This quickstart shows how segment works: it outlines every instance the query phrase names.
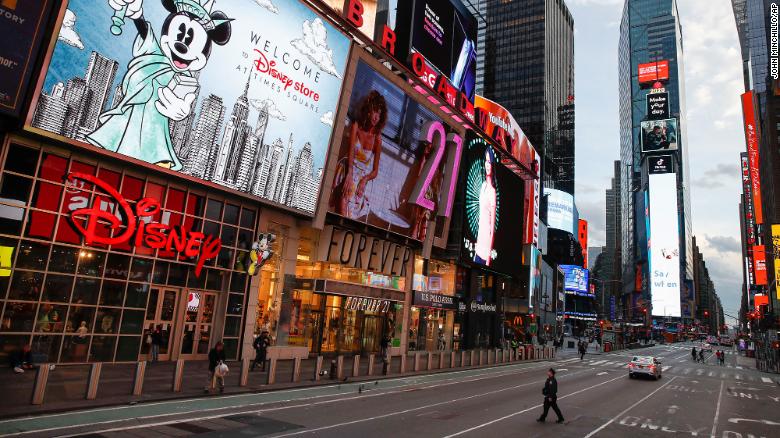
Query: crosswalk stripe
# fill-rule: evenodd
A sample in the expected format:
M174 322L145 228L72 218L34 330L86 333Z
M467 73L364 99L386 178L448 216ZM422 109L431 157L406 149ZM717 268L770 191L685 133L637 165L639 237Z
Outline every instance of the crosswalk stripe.
M684 372L682 373L684 374L688 374L692 371L691 370L690 368L685 368Z
M736 368L737 369L738 369L742 370L743 368L742 367L737 365Z
M662 372L666 372L667 370L671 368L671 366L663 366L662 368Z
M742 376L739 374L735 374L735 379L740 380L742 380Z
M711 371L708 374L709 377L711 377L715 376L715 372Z
M700 376L704 374L704 370L702 369L698 369L696 373L696 374Z
M720 377L722 378L720 379L725 379L726 377L726 373L721 373Z
M599 361L593 362L589 365L599 365L607 361L601 360Z
M765 377L761 377L762 382L767 383L772 383L772 380L769 378Z

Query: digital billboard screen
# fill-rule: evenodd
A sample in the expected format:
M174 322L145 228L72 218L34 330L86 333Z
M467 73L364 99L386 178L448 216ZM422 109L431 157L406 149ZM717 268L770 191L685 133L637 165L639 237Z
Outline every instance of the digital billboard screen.
M444 163L457 153L457 149L445 147L442 135L426 139L426 126L436 122L445 134L442 120L425 106L410 96L405 89L397 85L362 59L357 59L351 93L344 93L347 107L345 119L336 122L344 127L338 143L333 185L329 198L329 211L344 217L421 241L425 240L429 227L437 213L441 196L453 188L455 180L444 182ZM427 182L422 201L415 201L413 194L420 181ZM457 164L451 177L457 178ZM428 202L429 208L422 207Z
M414 5L413 17L411 25L412 33L411 45L413 50L419 52L439 71L447 77L455 88L464 94L473 104L475 95L476 77L476 52L477 28L475 19L465 11L461 11L449 0L415 0Z
M678 124L676 118L661 120L648 120L640 122L642 152L669 151L678 149Z
M640 64L638 66L638 83L643 84L652 83L658 81L665 81L669 79L669 60L662 60L662 61Z
M522 262L522 252L523 246L518 244L523 238L523 209L524 181L500 164L500 155L487 141L469 131L464 152L462 178L460 186L465 190L463 241L462 256L466 261L491 268L503 273L519 273Z
M581 266L575 265L558 265L564 274L564 290L568 293L585 296L594 296L591 292L589 286L589 271Z
M547 198L547 214L548 228L552 228L564 231L576 235L577 233L578 224L575 225L575 214L574 199L571 194L555 189L544 188L544 193Z
M29 127L47 135L121 154L309 213L314 212L344 74L351 41L300 1L270 2L221 2L212 10L212 2L144 2L141 9L124 13L124 24L112 26L112 19L123 14L117 2L71 0L67 5L38 96L27 121Z
M679 228L679 212L677 200L677 174L673 173L649 174L649 222L650 228L648 237L650 257L650 286L652 302L652 316L658 316L681 317L680 253Z

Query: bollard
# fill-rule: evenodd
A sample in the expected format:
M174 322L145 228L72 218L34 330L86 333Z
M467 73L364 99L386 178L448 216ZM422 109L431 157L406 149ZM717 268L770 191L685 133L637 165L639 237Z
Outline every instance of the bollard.
M479 352L479 365L482 366L484 362L483 356L484 350L480 349Z
M419 364L420 360L419 362L420 353L414 353L414 359L413 370L416 372L418 372L420 368Z
M522 347L520 347L517 351L518 362L519 361L523 361L525 358L525 349Z
M137 364L136 370L134 378L134 382L132 395L137 396L141 396L142 392L145 370L147 362L145 361L138 361Z
M465 362L466 352L465 350L462 350L460 356L460 365L459 365L461 368L465 366Z
M407 354L402 353L401 356L400 373L402 374L406 372L406 366L407 358Z
M495 349L494 360L494 364L498 364L500 362L499 359L499 349Z
M241 362L240 375L239 386L243 387L248 385L248 379L251 359L247 358L243 358Z
M359 376L360 364L360 355L358 354L353 357L352 376L353 377L357 377Z
M383 375L387 375L390 370L391 365L392 361L392 355L390 354L386 354L386 355L382 357L382 373Z
M433 358L432 352L428 352L427 354L427 358L426 371L430 371L432 368L432 356Z
M316 361L314 376L314 381L319 381L321 377L322 371L323 360L323 356L317 356Z
M92 362L88 379L88 383L86 392L85 399L89 400L93 400L96 398L98 387L100 375L102 368L102 363L98 362L99 363L93 363Z
M444 351L440 351L439 354L439 363L438 367L439 369L443 369L444 367L444 361L445 355Z
M33 392L32 397L31 404L35 405L39 405L43 404L49 372L50 371L49 364L43 363L37 368Z
M502 350L502 363L505 363L509 361L509 351L507 350Z
M509 360L510 362L514 362L515 360L515 351L514 349L510 349L509 352Z
M182 388L182 382L184 367L184 360L182 359L177 360L173 379L172 390L174 392L181 392Z
M474 366L475 350L472 349L470 353L469 362L469 366Z
M337 358L336 367L336 378L340 380L343 378L343 362L344 356L340 354Z
M269 364L268 370L267 381L266 380L267 385L271 385L275 383L275 376L277 367L277 363L278 359L276 358L271 358Z
M368 367L367 374L368 376L372 376L375 363L375 356L372 352L372 354L369 354L368 361Z
M294 360L294 365L293 369L292 382L296 383L300 381L301 368L302 360L300 357L295 357Z
M454 350L450 354L450 368L455 368L455 359L456 355Z

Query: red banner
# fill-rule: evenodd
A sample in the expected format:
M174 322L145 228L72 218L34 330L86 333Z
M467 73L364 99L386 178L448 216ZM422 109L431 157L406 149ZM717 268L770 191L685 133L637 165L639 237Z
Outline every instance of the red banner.
M578 223L579 237L579 242L581 245L582 253L584 262L583 263L583 267L587 269L588 267L588 222L580 218Z
M669 64L668 60L662 60L638 65L638 83L643 84L659 81L665 81L669 79Z
M755 285L768 285L766 266L766 262L765 245L754 245L753 248L753 258L755 274Z
M753 102L753 91L748 91L742 95L742 104L745 130L745 134L750 172L754 219L757 226L763 224L763 220L761 196L761 188L759 168L760 159L759 154L759 146L758 141L759 137L758 128L756 124L754 107Z

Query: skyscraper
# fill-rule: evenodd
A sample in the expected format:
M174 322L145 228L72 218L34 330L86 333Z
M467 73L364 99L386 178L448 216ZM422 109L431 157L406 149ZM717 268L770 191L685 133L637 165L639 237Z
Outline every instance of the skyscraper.
M91 54L84 79L91 94L90 99L83 117L79 131L79 139L83 140L84 135L93 132L98 125L98 116L105 110L109 95L111 93L113 84L118 68L118 63L94 51Z
M484 68L483 89L484 96L506 107L512 114L542 157L542 182L544 187L558 189L574 195L574 20L564 0L531 0L523 1L483 0L484 12L486 23L484 42Z
M606 243L602 254L603 272L602 276L606 283L605 288L605 292L608 298L613 297L616 302L620 302L620 297L622 272L621 249L622 239L621 232L622 228L621 187L621 175L622 165L621 161L617 160L614 163L614 175L611 181L611 187L606 190L606 220L605 224L606 234Z
M84 79L76 76L68 81L64 91L64 97L67 107L67 111L64 122L62 134L71 138L75 138L82 123L88 113L88 108L92 93Z
M185 161L189 154L189 142L192 132L192 127L195 115L195 111L191 111L189 115L180 121L169 121L169 129L173 148L180 160ZM200 90L199 86L195 93L195 97L193 102L197 102ZM198 71L193 73L193 77L197 79L200 75L200 71ZM114 101L118 102L115 95ZM121 93L119 89L116 92ZM121 100L121 94L119 99Z
M649 312L647 304L651 298L650 258L648 248L649 236L647 211L653 207L647 205L648 194L653 188L649 181L647 165L648 156L656 156L661 152L672 156L670 171L676 175L677 200L676 211L680 213L678 247L675 252L680 260L680 278L674 280L678 287L687 279L693 279L692 227L691 223L688 155L687 150L682 34L676 0L625 0L620 28L619 53L619 105L621 161L621 214L623 287L625 308L636 313L643 308ZM668 117L677 120L679 130L675 132L677 150L668 145L669 150L643 153L641 122L650 118L646 111L648 94L660 91L667 93ZM639 76L640 65L649 65L661 71L655 78L644 84L645 78Z
M65 118L67 111L67 105L61 96L49 95L41 93L32 122L33 126L55 133L61 133L63 129Z
M193 137L191 141L190 148L184 171L196 177L207 179L211 176L206 173L213 167L213 155L216 148L215 142L221 126L225 110L222 99L212 93L202 101Z

